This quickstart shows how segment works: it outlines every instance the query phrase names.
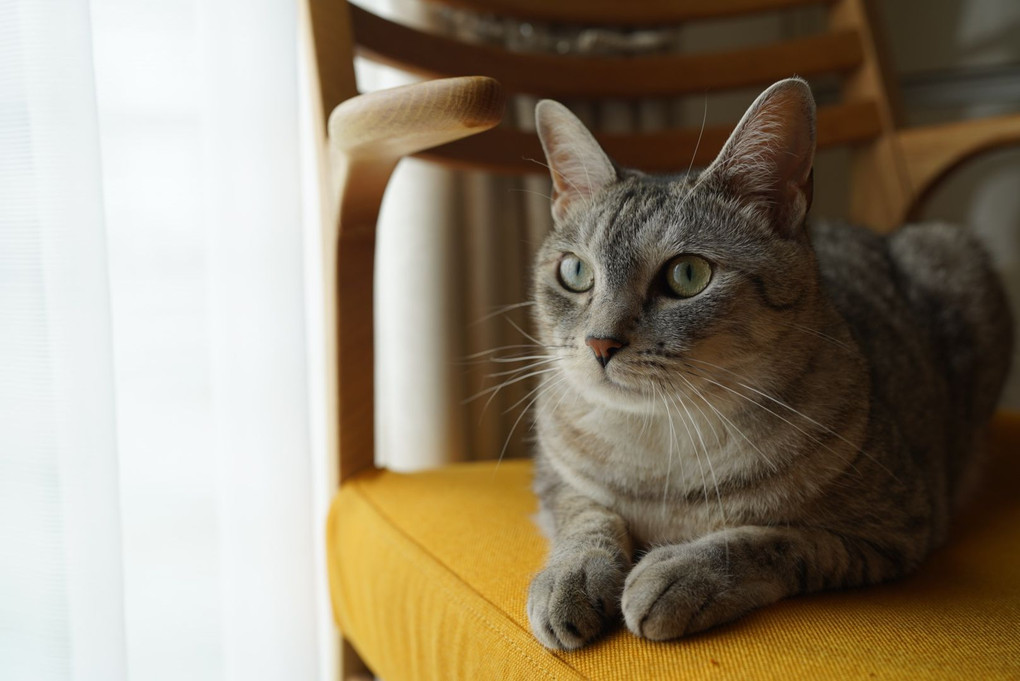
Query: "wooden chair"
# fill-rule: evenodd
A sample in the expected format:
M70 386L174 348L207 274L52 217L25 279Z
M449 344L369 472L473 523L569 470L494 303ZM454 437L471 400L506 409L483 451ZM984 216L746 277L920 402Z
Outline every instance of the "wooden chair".
M985 678L1020 676L1018 648L1008 614L1020 606L1016 581L993 562L1015 566L1020 558L1020 507L1003 488L991 488L984 502L1013 525L994 520L989 509L972 521L992 549L966 537L936 556L918 578L853 594L828 594L785 602L722 630L679 644L652 645L621 631L576 654L549 654L530 637L523 607L528 578L541 564L545 546L527 517L534 509L527 462L461 465L416 476L374 470L372 296L375 225L383 190L399 159L412 154L449 165L513 173L545 172L525 159L543 157L534 134L499 126L506 92L566 98L669 96L765 85L795 73L809 78L831 73L843 78L840 101L819 109L818 147L852 146L853 217L879 230L889 230L912 214L927 191L955 166L984 149L1020 141L1020 115L918 128L901 127L896 92L882 57L880 29L868 0L677 0L669 3L602 0L435 0L440 3L532 21L621 26L670 24L818 4L828 5L829 29L815 36L712 54L660 54L624 58L514 53L419 32L337 0L309 0L306 7L318 76L320 108L331 156L328 220L323 236L330 374L331 446L337 457L340 489L331 514L328 540L334 609L344 635L344 673L349 677L366 670L358 651L386 678L497 677L638 678L640 674L743 677L751 668L756 678L867 678L869 673L919 678L943 665L947 673ZM688 158L703 166L721 149L729 127L636 134L596 134L610 155L623 165L654 171L686 170ZM434 80L368 95L358 95L352 64L353 51ZM1000 449L1020 441L1020 423L1006 417L998 423L993 440ZM1000 457L1004 472L1000 479L1016 479L1017 464ZM979 582L959 585L960 569ZM919 622L931 628L924 636L910 629ZM1014 636L993 631L1005 621ZM1007 610L989 606L999 595ZM911 640L896 648L898 634Z

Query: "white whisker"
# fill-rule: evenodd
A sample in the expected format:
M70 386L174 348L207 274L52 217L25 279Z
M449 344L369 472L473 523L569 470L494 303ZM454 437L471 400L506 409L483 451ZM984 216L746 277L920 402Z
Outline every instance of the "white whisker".
M813 328L793 322L786 321L780 323L784 326L806 332L835 345L845 350L854 350L849 345L832 336Z
M506 191L512 192L532 194L548 200L552 202L552 196L533 190L522 188L511 187Z
M493 357L486 360L494 363L512 363L540 359L560 359L564 358L558 355L546 354L539 355L524 355L513 357Z
M698 137L687 172L688 176L689 175L693 167L702 139L707 119L707 109L708 97L706 93L704 98L703 113L703 117L700 128Z
M684 375L678 373L678 377L693 391L728 425L739 434L744 441L755 450L772 470L773 472L777 472L778 468L772 460L764 452L761 448L745 435L743 431L735 424L719 409L712 404Z
M688 409L679 392L676 396L695 429L704 451L706 460L716 493L721 522L724 527L727 525L725 509L721 496L721 492L719 486L712 461L712 457L702 436L700 428ZM705 498L706 504L709 503L709 492L700 459L695 447L695 454L697 456L705 493ZM730 559L729 547L727 538L724 543L726 558L727 573L729 571Z
M500 452L496 466L498 467L502 461L512 436L520 422L528 411L542 395L546 391L551 390L567 379L562 377L548 385L541 385L532 392L540 391L525 407L517 417L508 433Z
M712 419L710 419L701 407L696 402L692 400L691 403L699 412L702 416L704 421L711 429L717 446L721 446L722 442L716 429ZM684 377L681 374L680 377L685 383L691 389L708 404L707 402L697 389ZM714 411L718 414L718 410Z
M705 497L705 502L709 503L709 496L706 475L705 477L704 467L691 430L683 416L678 409L677 413L687 430L691 444L691 449L694 451L702 480L702 485ZM683 406L688 418L693 422L689 412L681 400L679 405ZM668 396L675 408L677 404L672 395Z
M511 311L525 307L530 306L535 304L535 301L526 301L524 302L502 306L491 312L475 320L468 325L470 326L474 326L488 320Z
M673 424L672 415L666 402L666 397L664 393L659 395L666 413L670 430L670 440L667 461L667 472L665 480L663 495L663 514L665 517L667 510L666 504L668 497L670 470L674 445L677 444L676 439L676 431ZM680 477L685 478L682 471Z
M513 384L531 377L553 372L558 369L554 367L532 372L506 381L498 385L487 388L464 400L461 404L467 404L487 394L492 393L487 401L483 410L488 407L496 393L500 390Z
M537 368L538 367L562 360L562 357L548 357L527 365L503 371L486 374L486 378L491 378L511 375Z
M464 357L465 360L469 360L481 358L485 358L486 355L490 355L505 350L531 348L545 348L546 346L536 343L530 343L528 344L519 344L507 345L485 350L468 355Z
M791 421L760 403L726 385L712 379L702 373L697 373L699 377L712 383L758 407L789 425L813 442L836 456L841 455L819 439ZM748 386L742 386L774 402L778 405L802 417L828 433L850 445L856 451L867 457L882 468L895 480L900 481L887 467L865 450L831 429L803 414L794 408L760 391L755 390Z
M539 381L538 385L526 394L525 396L503 411L504 414L508 413L517 407L541 389L544 385L543 381ZM561 377L555 382L557 383L565 379Z
M536 339L525 331L517 324L513 320L506 318L507 322L527 339L537 344L542 345L540 341Z
M556 403L551 410L551 412L556 412L561 404L563 400L567 395L571 393L570 384L566 382L564 377L562 383L566 386ZM576 398L576 391L575 394L575 400Z
M576 192L580 194L582 193L578 187L564 174L554 168L549 164L530 157L521 157L525 160L544 167L561 179L572 188Z

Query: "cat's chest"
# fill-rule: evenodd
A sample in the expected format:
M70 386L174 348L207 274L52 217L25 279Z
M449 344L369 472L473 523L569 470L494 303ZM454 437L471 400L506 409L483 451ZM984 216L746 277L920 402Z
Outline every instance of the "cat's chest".
M704 502L698 502L681 504L645 501L641 502L621 501L614 510L627 522L628 532L634 544L635 549L642 550L658 545L687 542L726 526L725 518L720 515L718 507Z
M544 452L558 473L572 487L623 517L634 540L640 545L681 541L706 534L725 525L727 512L720 495L719 483L743 469L742 455L720 425L700 415L664 416L608 413L595 410L543 429Z

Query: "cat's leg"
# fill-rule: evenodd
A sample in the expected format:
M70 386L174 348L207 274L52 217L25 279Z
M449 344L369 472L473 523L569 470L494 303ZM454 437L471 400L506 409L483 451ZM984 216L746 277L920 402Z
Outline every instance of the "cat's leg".
M848 537L817 529L748 526L719 531L688 543L657 547L642 557L627 578L622 598L623 615L628 628L637 635L654 640L667 640L700 631L733 620L750 611L792 595L824 589L874 583L902 575L918 562L919 556L907 548L897 549L886 543Z
M550 554L544 569L533 578L528 595L527 613L535 636L548 648L575 649L589 642L601 632L607 623L617 617L624 580L631 563L631 548L625 521L615 513L566 487L559 487L555 494L542 497L543 512L550 516L554 534Z

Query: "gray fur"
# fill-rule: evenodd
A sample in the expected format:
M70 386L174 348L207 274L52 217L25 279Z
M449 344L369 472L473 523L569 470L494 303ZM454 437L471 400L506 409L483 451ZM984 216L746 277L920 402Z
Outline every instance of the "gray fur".
M592 640L621 614L631 632L655 640L675 638L727 622L755 608L794 594L873 583L907 574L945 538L951 513L975 472L975 438L995 407L1010 357L1012 326L1002 290L979 246L962 231L943 225L913 225L886 237L844 224L805 225L814 141L813 102L803 81L784 81L769 89L753 106L716 162L703 172L665 178L604 167L579 179L586 163L604 163L564 108L547 101L539 105L538 127L551 162L556 181L556 226L536 256L534 277L535 321L548 357L537 402L535 488L553 544L547 564L531 584L527 611L536 637L549 648L577 648ZM670 257L698 253L714 264L713 278L701 295L675 299L662 290L661 270ZM585 259L595 269L595 287L584 293L567 292L557 279L558 261L568 251ZM627 343L603 368L585 342L587 336L619 338Z

